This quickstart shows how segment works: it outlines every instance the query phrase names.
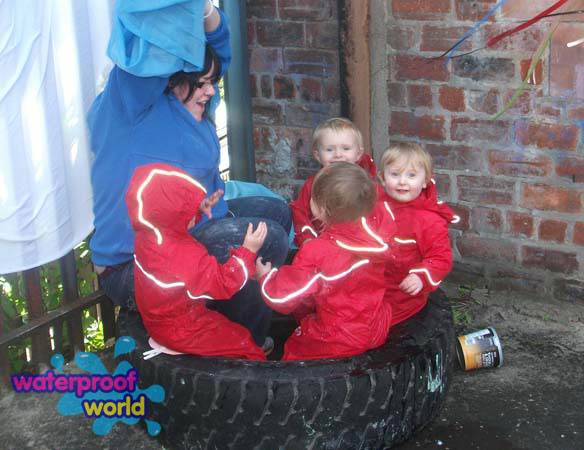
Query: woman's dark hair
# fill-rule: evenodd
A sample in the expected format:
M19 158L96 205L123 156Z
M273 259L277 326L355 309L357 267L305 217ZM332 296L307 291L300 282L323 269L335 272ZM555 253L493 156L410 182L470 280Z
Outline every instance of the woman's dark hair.
M212 84L218 83L220 79L221 69L221 63L213 48L207 43L205 46L205 57L203 69L201 71L189 72L180 71L173 74L169 79L165 92L166 93L172 92L175 87L185 84L187 84L189 88L187 96L183 99L179 99L184 103L188 102L193 96L195 89L202 87L202 85L199 81L199 79L208 73L213 68L210 79Z

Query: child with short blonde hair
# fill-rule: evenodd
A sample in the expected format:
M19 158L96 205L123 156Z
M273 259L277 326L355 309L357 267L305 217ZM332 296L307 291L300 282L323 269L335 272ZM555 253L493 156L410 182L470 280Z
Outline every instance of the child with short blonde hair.
M357 164L368 172L374 180L376 176L376 167L370 155L364 152L362 134L351 120L344 118L331 118L318 125L313 133L311 148L314 156L324 168L333 163L341 161ZM310 209L310 202L312 185L314 181L314 175L304 183L297 199L290 203L295 233L294 243L299 247L307 240L312 239L318 236L322 224L312 216Z
M385 276L387 284L385 299L391 306L393 314L392 325L403 321L423 308L427 301L428 294L436 288L452 268L452 254L448 231L448 223L457 223L459 219L450 208L437 200L435 185L432 175L432 160L430 155L421 145L413 143L400 143L390 147L381 158L379 177L384 188L381 199L386 202L395 217L397 232L394 240L397 244L397 257L386 265Z
M313 216L323 224L321 234L301 247L292 264L276 269L258 259L256 263L256 275L259 279L263 298L267 305L279 312L287 314L306 304L313 310L301 319L299 326L285 344L283 360L315 359L351 356L379 346L385 342L391 321L391 307L384 301L385 283L383 276L385 266L393 256L390 243L395 231L395 225L390 213L377 202L377 188L367 173L355 163L338 162L323 168L314 179L310 204Z

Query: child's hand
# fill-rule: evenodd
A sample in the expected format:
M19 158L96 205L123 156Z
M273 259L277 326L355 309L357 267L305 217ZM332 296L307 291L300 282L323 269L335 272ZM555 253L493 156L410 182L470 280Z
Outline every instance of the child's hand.
M417 294L421 291L423 287L423 283L419 276L415 274L410 274L400 283L399 287L401 291L412 296Z
M257 229L253 232L253 227L250 222L248 226L247 232L244 239L243 246L249 250L255 253L261 248L267 235L267 227L265 222L259 222Z
M263 276L270 271L272 267L270 261L265 264L263 263L263 259L260 257L256 259L256 272L254 276L258 282L261 278Z
M215 206L224 192L223 190L218 190L209 197L204 199L201 203L200 208L199 206L200 211L208 217L210 220L212 217L211 209Z

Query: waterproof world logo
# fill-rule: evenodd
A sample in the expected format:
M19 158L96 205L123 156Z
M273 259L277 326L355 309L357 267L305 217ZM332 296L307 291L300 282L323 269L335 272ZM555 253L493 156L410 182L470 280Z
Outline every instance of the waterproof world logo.
M11 380L16 393L26 393L30 392L43 393L58 392L64 394L58 402L57 409L63 415L83 414L87 417L95 419L92 427L94 434L107 435L117 420L132 426L144 417L149 434L154 436L159 435L161 428L159 423L145 419L147 412L146 398L154 402L163 402L165 394L164 389L158 385L153 385L144 390L138 388L138 372L126 361L119 362L112 376L106 369L98 356L89 352L76 353L75 360L77 366L91 374L58 374L51 370L39 375L12 375ZM135 341L129 337L120 337L115 344L114 357L130 352L135 348ZM51 359L52 366L61 372L64 360L62 355L56 354Z

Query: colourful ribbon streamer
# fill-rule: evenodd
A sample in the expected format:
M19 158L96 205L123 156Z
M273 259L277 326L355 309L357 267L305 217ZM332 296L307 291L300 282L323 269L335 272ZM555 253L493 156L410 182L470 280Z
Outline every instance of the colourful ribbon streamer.
M438 57L438 59L448 54L450 54L446 60L445 64L448 64L448 62L452 56L452 55L464 42L469 37L476 32L478 28L492 16L507 0L500 0L492 9L471 28L455 45Z
M491 120L496 120L513 106L525 88L535 69L537 64L542 57L545 51L549 46L551 42L553 34L558 29L559 22L549 33L543 44L538 51L535 57L532 61L529 68L527 73L524 79L519 87L505 107L498 113L491 117Z
M493 46L504 38L522 30L534 24L545 17L549 14L568 2L568 0L560 0L550 7L526 22L510 30L504 32L494 37L487 42L486 47L491 47Z

